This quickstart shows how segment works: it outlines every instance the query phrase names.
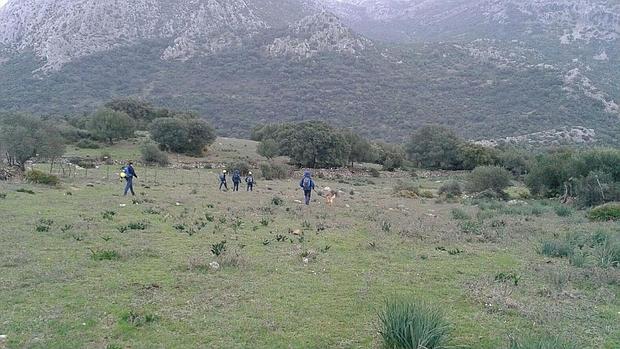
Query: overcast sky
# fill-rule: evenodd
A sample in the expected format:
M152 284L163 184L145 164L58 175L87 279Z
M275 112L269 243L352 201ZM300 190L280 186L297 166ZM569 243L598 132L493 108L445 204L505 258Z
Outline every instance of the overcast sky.
M0 0L0 7L2 7L7 1L8 0Z

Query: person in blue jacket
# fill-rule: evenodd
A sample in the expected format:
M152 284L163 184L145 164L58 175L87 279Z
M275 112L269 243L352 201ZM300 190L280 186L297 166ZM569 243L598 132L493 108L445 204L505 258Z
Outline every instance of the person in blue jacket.
M315 188L315 184L313 180L309 171L305 171L304 176L300 182L300 186L303 190L304 192L305 204L309 205L311 197L312 190L316 189Z
M135 194L133 186L133 177L138 178L138 177L133 167L133 164L130 160L127 165L123 168L123 172L125 175L124 177L126 181L126 185L124 191L124 195L126 196L130 190L132 196L135 196Z
M232 175L233 187L233 191L239 191L239 185L241 181L241 177L240 172L239 170L235 170L233 176Z

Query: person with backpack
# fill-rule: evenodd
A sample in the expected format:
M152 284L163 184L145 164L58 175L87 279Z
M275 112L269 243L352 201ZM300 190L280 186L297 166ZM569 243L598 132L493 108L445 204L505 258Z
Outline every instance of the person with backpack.
M239 185L241 181L241 177L240 172L239 170L235 170L233 176L232 175L233 187L233 191L239 191Z
M245 181L247 185L247 191L253 191L253 187L255 183L251 170L248 174L248 176L246 176Z
M219 177L220 181L219 190L222 190L222 187L224 187L226 191L228 190L227 185L227 181L226 177L227 171L225 170L223 170Z
M133 177L138 178L134 168L133 169L133 164L130 160L127 165L123 168L122 173L125 176L120 176L125 179L126 183L126 185L124 191L124 196L126 196L130 191L133 197L135 194L133 186Z
M304 192L305 204L309 205L311 197L312 190L316 189L315 188L315 184L313 180L309 171L305 171L304 173L304 177L302 179L300 183L300 187L302 188Z

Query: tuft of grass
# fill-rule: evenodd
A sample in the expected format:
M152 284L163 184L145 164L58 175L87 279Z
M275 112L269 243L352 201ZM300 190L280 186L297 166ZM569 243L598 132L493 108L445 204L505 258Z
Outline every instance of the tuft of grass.
M284 202L285 201L281 198L277 196L274 196L271 201L273 205L277 206L281 206Z
M155 322L158 317L153 314L140 312L138 311L131 310L121 316L121 321L127 324L135 327L139 327Z
M513 272L501 272L497 274L496 273L495 278L494 278L496 282L503 283L511 283L515 285L513 286L518 286L519 281L521 280L521 276Z
M557 337L544 337L542 338L527 338L519 341L512 339L508 349L577 349L577 346L567 341L562 340Z
M0 199L4 199L8 196L7 195L6 193L0 193Z
M451 211L451 212L453 219L458 220L469 220L470 218L466 211L460 208L453 208Z
M89 249L91 253L91 257L92 259L97 261L108 260L119 260L121 256L119 255L121 254L114 250L107 250L99 249L97 250Z
M581 252L575 252L570 254L569 259L569 264L575 267L580 268L584 267L584 266L586 262L586 256Z
M541 245L540 254L549 257L568 257L572 252L572 248L567 242L558 240L544 240Z
M30 195L34 195L36 193L33 191L28 189L22 188L20 188L16 190L16 192L30 194Z
M228 243L224 240L211 246L211 252L217 257L218 257L223 254L226 250L226 243Z
M620 267L620 242L614 241L609 239L598 248L598 252L599 262L600 266L604 268L613 267Z
M116 213L115 211L105 210L102 214L103 219L110 220L112 220Z
M127 225L127 229L128 228L132 230L144 230L148 227L147 226L145 223L141 222L132 222Z
M462 233L468 234L481 235L482 231L482 228L480 223L473 221L464 221L459 224Z
M424 303L413 301L395 300L397 301L387 301L384 309L379 315L380 328L379 332L383 340L384 347L392 349L439 349L448 348L448 343L450 336L450 327L439 310Z
M560 217L567 217L572 215L574 211L573 210L573 209L567 206L561 205L560 206L556 206L554 209L555 213Z

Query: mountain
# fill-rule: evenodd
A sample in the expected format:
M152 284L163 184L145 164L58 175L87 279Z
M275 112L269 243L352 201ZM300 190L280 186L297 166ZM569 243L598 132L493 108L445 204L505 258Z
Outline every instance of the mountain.
M530 40L478 34L472 29L471 37L459 39L446 28L423 40L394 40L386 35L377 36L360 23L397 23L415 18L410 6L413 2L374 2L375 7L363 7L371 1L334 4L331 0L134 0L10 0L0 11L0 109L29 111L52 116L90 111L111 98L135 96L165 107L197 110L214 123L222 135L246 136L256 123L322 119L343 127L353 128L373 139L403 140L416 128L427 123L446 124L471 139L511 137L555 129L582 127L593 129L597 139L608 142L617 141L620 93L614 92L613 73L605 74L601 67L613 67L617 59L613 48L598 52L598 59L572 61L565 58L584 49L580 46L542 50ZM420 8L435 9L435 24L456 10L465 24L468 5L482 1L438 0L417 2ZM599 32L596 42L613 42L612 36ZM548 51L557 51L560 60Z

